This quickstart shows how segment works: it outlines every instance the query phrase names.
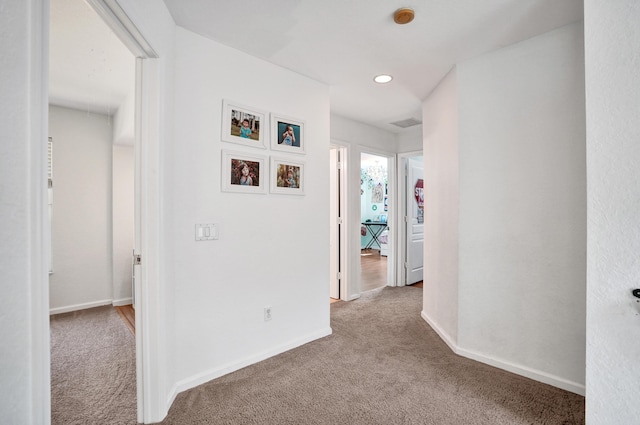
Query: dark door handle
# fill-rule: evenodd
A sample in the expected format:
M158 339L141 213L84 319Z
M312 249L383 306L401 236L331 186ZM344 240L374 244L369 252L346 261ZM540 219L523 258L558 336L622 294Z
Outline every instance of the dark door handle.
M634 289L632 292L633 296L638 297L636 298L640 298L640 289Z

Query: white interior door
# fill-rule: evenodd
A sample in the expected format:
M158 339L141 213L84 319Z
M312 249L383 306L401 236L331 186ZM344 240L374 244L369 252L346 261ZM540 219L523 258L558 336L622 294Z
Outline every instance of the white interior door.
M410 285L423 279L423 267L424 259L423 255L424 239L424 172L422 162L409 158L407 162L406 185L406 279L406 284Z
M329 182L330 188L330 200L329 200L330 214L330 298L339 299L339 270L340 258L339 215L339 207L338 152L337 148L330 148L330 178Z

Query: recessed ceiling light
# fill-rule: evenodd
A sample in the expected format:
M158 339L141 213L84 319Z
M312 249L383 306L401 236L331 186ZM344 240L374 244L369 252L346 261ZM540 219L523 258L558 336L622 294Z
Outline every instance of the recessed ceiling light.
M382 74L375 77L374 76L374 81L382 84L390 82L393 78L391 75Z

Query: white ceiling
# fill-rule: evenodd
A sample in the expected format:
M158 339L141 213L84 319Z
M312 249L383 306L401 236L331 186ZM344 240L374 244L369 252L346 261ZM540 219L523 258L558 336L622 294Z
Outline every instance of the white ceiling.
M411 118L421 120L421 103L455 64L463 60L531 37L583 18L583 0L255 0L164 0L177 24L204 36L327 84L331 87L331 109L333 113L395 132L402 130L388 123ZM415 9L416 18L407 25L396 25L393 20L393 12L402 6ZM386 85L378 85L371 80L380 72L394 75L394 80Z
M49 95L50 103L109 115L113 114L129 95L133 95L135 86L135 58L89 5L83 0L50 0L50 60Z
M583 0L274 0L164 0L177 24L211 39L312 78L330 86L332 113L395 132L404 131L389 123L410 118L421 120L421 102L455 64L472 57L583 19ZM133 58L119 41L82 0L51 0L51 97L53 102L84 108L95 105L112 111L133 88ZM393 23L392 12L401 7L412 7L416 13L414 21L404 26ZM384 85L373 83L373 76L387 72L395 77L391 83Z

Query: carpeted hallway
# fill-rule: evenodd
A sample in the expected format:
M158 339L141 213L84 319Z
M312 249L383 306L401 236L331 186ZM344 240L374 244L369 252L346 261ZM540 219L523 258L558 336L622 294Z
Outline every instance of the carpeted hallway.
M414 287L392 288L386 287L363 294L361 299L348 303L342 302L331 304L331 324L334 334L225 376L178 395L163 424L435 424L485 424L489 425L546 424L584 424L584 398L580 396L456 356L449 349L420 317L423 290ZM80 420L76 422L53 422L58 423L101 423ZM134 413L130 421L117 423L136 423Z

